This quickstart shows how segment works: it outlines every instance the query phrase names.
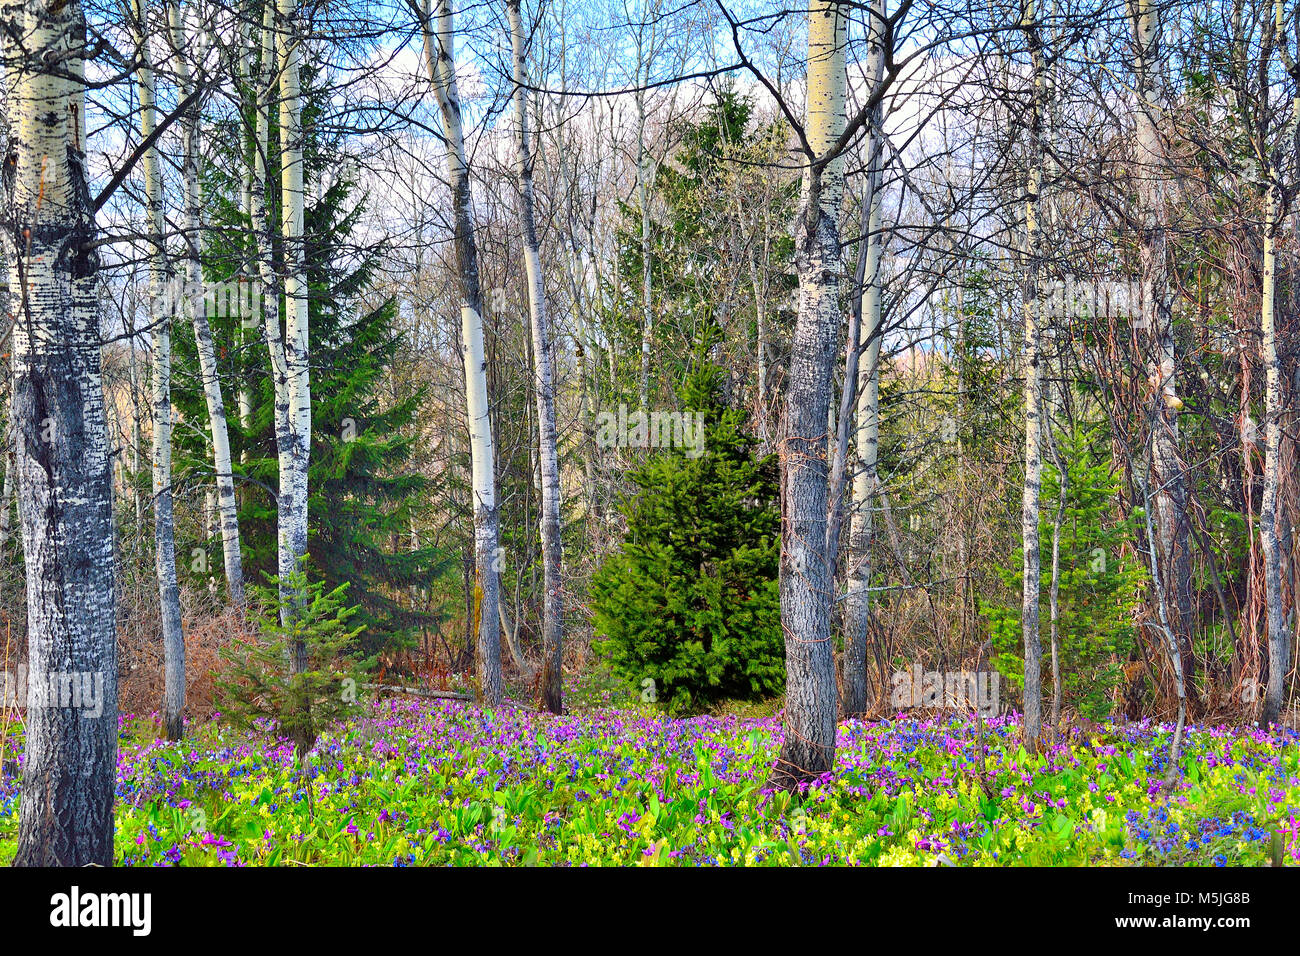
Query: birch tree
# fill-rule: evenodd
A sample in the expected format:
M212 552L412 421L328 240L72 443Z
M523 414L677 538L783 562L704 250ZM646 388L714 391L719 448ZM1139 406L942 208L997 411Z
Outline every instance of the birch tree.
M1281 366L1278 355L1276 305L1277 243L1281 210L1276 168L1270 170L1263 235L1261 318L1261 355L1265 373L1264 466L1260 524L1261 546L1264 557L1264 574L1267 619L1268 676L1261 718L1265 727L1277 721L1285 702L1285 679L1290 666L1291 633L1284 614L1282 576L1282 545L1279 534L1279 507L1282 397Z
M237 78L239 83L241 107L251 119L252 131L251 142L245 152L242 175L241 208L248 220L256 248L258 221L253 199L254 177L257 161L254 155L258 148L259 76L257 61L260 40L256 22L248 17L240 17L238 29ZM253 393L248 381L241 381L238 386L237 403L240 426L245 431L252 429ZM241 347L247 346L259 327L255 313L259 304L249 300L247 316L242 313L239 331ZM251 260L241 264L240 281L248 284L250 295L258 276L257 257L255 252ZM246 464L250 452L245 449L242 454Z
M1024 646L1024 738L1031 748L1036 748L1042 731L1041 655L1039 612L1041 585L1041 561L1039 523L1043 457L1043 409L1039 277L1041 265L1039 202L1043 156L1042 146L1044 74L1042 45L1033 0L1027 0L1021 23L1029 47L1033 69L1029 125L1029 148L1024 217L1023 251L1025 274L1023 298L1023 359L1025 421L1025 470L1022 499L1022 521L1023 573L1021 618Z
M94 214L87 185L83 64L87 30L80 0L33 1L4 4L4 45L11 137L6 175L9 293L16 320L12 335L12 409L20 518L26 569L30 688L77 687L81 698L48 699L28 708L16 866L111 865L118 728L112 472L102 385Z
M254 105L254 142L249 158L252 168L249 178L249 199L250 217L256 251L256 272L263 292L260 303L263 332L271 363L274 398L274 424L281 481L286 473L287 452L292 446L289 394L289 375L279 317L279 284L275 269L272 229L267 198L269 167L271 104L275 92L276 6L270 2L263 4L263 15L256 56L252 56L258 66L251 71ZM277 498L277 512L284 502ZM284 562L282 554L278 566L283 569ZM283 551L284 538L280 536L279 543Z
M279 474L277 511L278 565L283 614L287 620L302 596L291 589L290 577L301 568L308 546L308 471L311 437L311 404L309 362L309 299L305 270L303 126L300 81L300 38L295 0L277 0L274 28L275 61L278 67L279 105L281 224L284 268L283 289L286 314L282 339L279 318L274 309L267 309L265 324L276 384L277 449ZM298 641L293 648L291 665L295 673L306 669L306 647ZM272 50L264 38L263 57L268 58ZM258 133L264 146L265 133Z
M185 652L176 563L173 490L172 485L171 320L176 298L168 287L168 273L164 243L164 216L159 152L156 142L145 150L142 160L145 181L146 215L151 244L149 313L152 330L152 367L151 390L152 426L152 470L154 517L155 563L159 592L164 664L164 695L162 716L167 737L173 741L182 737L185 696ZM138 52L137 87L140 104L142 139L154 138L157 122L155 99L155 79L148 46L149 29L148 9L143 0L135 0L134 15Z
M843 697L841 709L846 716L864 714L868 707L867 667L871 569L870 550L873 532L872 502L878 480L879 400L881 332L882 171L883 105L873 111L868 130L866 183L864 187L862 245L852 298L858 334L853 346L858 352L854 443L858 464L852 485L847 596L845 601ZM881 84L884 74L886 24L884 0L874 0L870 11L868 73L875 87Z
M468 431L470 436L472 484L471 488L475 541L477 674L482 701L495 707L502 699L499 631L499 523L494 466L494 446L488 388L477 244L475 240L470 173L465 149L460 101L453 50L453 13L450 0L431 0L411 0L421 26L425 66L441 112L446 153L446 174L452 191L455 250L461 302L461 350L464 367Z
M244 605L244 592L238 514L225 405L217 368L215 346L206 308L216 297L203 294L200 162L200 138L201 106L197 99L180 120L182 140L182 174L184 189L184 230L187 295L183 297L183 307L193 327L211 433L217 504L225 573L231 602L238 608ZM189 63L203 62L208 46L199 21L199 8L192 3L183 9L179 2L169 5L168 15L177 82L182 99L196 93L196 79Z
M520 199L520 217L528 291L531 339L535 373L534 389L539 433L538 442L541 483L541 533L544 599L542 633L541 697L544 708L554 713L562 713L562 655L563 621L560 486L552 337L541 264L536 225L533 174L534 157L530 143L526 39L521 10L521 0L508 0L507 9L512 42L517 164Z
M636 177L640 222L640 242L642 277L642 321L638 386L639 409L645 410L648 406L652 340L654 324L651 260L651 220L649 204L649 189L655 174L655 166L647 149L647 125L646 92L656 51L660 23L657 0L652 0L654 7L639 16L634 38L636 50L636 72L634 98L637 121L637 161Z
M1294 147L1297 124L1300 120L1300 87L1292 93L1287 120L1281 126L1275 144L1269 141L1269 86L1261 83L1260 96L1263 101L1261 139L1265 178L1265 214L1262 239L1261 302L1261 357L1265 372L1264 439L1264 467L1260 522L1261 547L1264 557L1265 596L1267 611L1268 678L1261 717L1265 727L1278 721L1284 706L1293 637L1284 613L1282 564L1284 547L1280 532L1283 389L1277 327L1277 298L1278 243L1287 196L1282 177L1281 152ZM1287 47L1283 0L1274 0L1271 27L1266 27L1266 53L1275 43L1293 82L1300 73Z

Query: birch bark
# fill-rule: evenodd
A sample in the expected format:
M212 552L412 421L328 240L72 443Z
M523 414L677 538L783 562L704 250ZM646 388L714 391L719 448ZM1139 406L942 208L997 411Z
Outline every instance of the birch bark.
M517 166L520 192L520 215L528 285L531 335L536 379L534 384L539 432L538 444L541 485L541 540L544 591L541 690L542 705L554 714L562 713L562 648L563 632L561 502L553 363L553 343L542 273L536 225L533 176L533 158L529 131L525 33L522 20L521 0L508 0L507 7L511 32L515 91Z
M3 30L11 131L6 177L9 295L16 315L11 354L13 427L26 576L29 637L29 687L88 686L93 700L48 702L28 709L16 866L113 864L113 816L118 730L112 471L104 404L96 282L95 225L85 170L84 86L80 79L87 29L79 0L30 0L6 3L2 13L12 30Z
M201 246L200 125L202 108L197 100L180 120L183 146L182 169L185 201L186 279L188 294L183 297L183 307L193 326L212 441L216 492L223 552L223 564L231 603L238 608L244 606L244 593L239 526L226 412L217 366L215 348L206 306L216 298L203 293ZM192 32L188 30L180 3L169 7L169 24L175 56L175 73L181 98L188 97L194 90L195 81L189 63L202 57L201 40L196 24Z
M649 396L650 356L654 325L650 238L651 223L649 207L649 184L650 172L645 141L646 125L645 93L639 83L635 98L638 121L638 150L637 173L638 200L640 208L640 239L642 262L642 310L643 314L638 388L639 408L647 410Z
M1025 418L1025 471L1022 499L1022 628L1024 647L1024 739L1031 749L1036 749L1042 732L1041 651L1039 616L1041 565L1039 523L1042 470L1042 390L1040 304L1038 284L1041 259L1039 217L1039 194L1041 185L1043 106L1043 68L1042 49L1034 4L1029 0L1022 23L1033 60L1033 90L1030 114L1030 149L1025 206L1024 261L1025 265L1023 359Z
M1264 447L1265 455L1260 520L1268 625L1268 676L1261 717L1265 727L1278 721L1284 709L1293 635L1285 615L1283 579L1284 539L1279 527L1281 519L1283 382L1278 345L1276 305L1277 242L1282 223L1286 198L1276 154L1266 145L1270 157L1267 170L1265 218L1263 236L1261 315L1261 356L1265 372ZM1298 74L1296 60L1287 50L1283 2L1275 0L1273 29L1284 65L1293 78ZM1289 119L1281 128L1277 141L1282 149L1291 148L1300 119L1300 92L1292 96Z
M162 716L167 739L179 740L183 734L185 695L185 653L176 565L171 457L172 407L170 393L171 361L170 330L176 297L167 289L168 273L163 237L164 232L161 171L157 146L149 148L142 158L145 182L147 221L153 250L150 256L150 318L152 326L152 470L156 577L159 590L164 666L164 688ZM156 127L154 76L148 49L148 9L143 0L136 0L134 13L141 66L137 69L137 86L141 109L141 138L152 136Z
M453 13L450 0L437 0L436 15L429 0L419 0L426 66L440 109L447 148L447 175L452 188L456 257L461 289L461 346L466 384L467 425L470 437L476 580L477 672L481 700L494 707L502 701L499 625L499 520L495 485L493 436L490 413L477 246L474 231L471 184L464 143L460 101L453 54Z
M1262 298L1261 302L1262 360L1265 369L1264 468L1260 523L1261 544L1263 553L1267 614L1268 653L1268 676L1261 719L1265 728L1279 719L1285 702L1285 680L1290 664L1291 634L1284 615L1282 579L1282 549L1278 531L1281 442L1282 386L1276 327L1277 234L1282 212L1276 173L1274 169L1270 178L1263 240Z
M859 326L856 409L853 443L858 462L852 485L847 593L845 603L843 697L841 709L844 716L865 714L868 707L867 659L870 612L869 590L871 575L870 549L873 533L872 503L878 479L879 401L879 370L881 322L881 210L883 107L877 107L871 119L867 152L869 160L868 181L864 200L868 205L864 241L865 249L855 291L860 319ZM871 7L872 39L867 70L877 87L883 80L885 2L876 0Z
M304 256L304 167L300 63L296 0L278 0L277 50L280 90L279 100L281 221L284 255L284 297L286 310L282 362L285 383L282 395L276 395L284 420L278 430L279 485L278 524L280 589L287 617L304 596L289 585L289 576L300 570L308 548L308 472L311 437L311 402L309 368L309 305ZM302 672L307 666L305 644L297 641L291 654L294 673Z
M281 578L282 617L287 619L291 606L286 577L298 566L289 531L293 523L295 450L297 444L292 413L291 365L281 328L279 304L281 284L276 270L272 226L267 198L270 157L271 104L277 88L276 73L278 38L285 28L280 23L278 6L269 2L264 5L258 64L254 80L256 126L250 194L258 273L260 279L263 332L271 362L274 403L273 421L276 439L278 476L277 505L278 572ZM281 148L285 147L284 134L281 130Z

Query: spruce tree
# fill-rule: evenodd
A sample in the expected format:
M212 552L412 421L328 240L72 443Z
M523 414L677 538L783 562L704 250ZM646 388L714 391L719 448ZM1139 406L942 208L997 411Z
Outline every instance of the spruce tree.
M359 609L346 601L347 583L328 590L322 582L309 580L308 567L295 572L291 592L307 595L300 610L286 619L281 616L282 594L274 577L269 587L253 586L252 591L261 639L235 643L221 650L229 669L218 682L218 701L225 719L244 729L255 728L260 720L274 720L278 734L294 742L296 759L300 764L325 727L355 714L364 673L373 666L373 659L361 659L356 652L356 640L362 628L351 626ZM291 647L303 645L307 666L296 674L287 666Z
M1114 517L1114 502L1119 493L1118 482L1102 437L1081 427L1057 438L1068 479L1061 527L1058 631L1064 705L1095 721L1110 715L1114 692L1123 680L1123 667L1137 640L1135 622L1146 575L1141 563L1125 552L1125 544L1134 538L1132 523ZM1024 664L1020 638L1020 608L1013 598L1021 593L1020 553L998 572L1013 599L1009 605L990 604L981 608L991 628L995 666L1017 686L1023 686ZM1041 494L1040 532L1043 578L1040 597L1046 645L1053 520L1057 511L1061 476L1048 457ZM1045 653L1043 687L1051 688L1050 656Z
M391 299L369 309L364 304L382 249L361 244L355 236L365 201L353 201L354 181L339 174L305 213L312 375L312 445L308 476L310 564L330 591L347 582L347 597L360 608L356 620L367 653L410 645L414 630L437 623L434 615L403 603L398 595L414 587L427 587L446 570L447 560L436 547L412 544L412 519L429 479L405 469L413 450L412 423L426 395L419 390L392 403L380 402L380 386L403 340L394 327L396 304ZM276 571L276 507L272 489L278 487L273 381L260 328L242 329L240 317L228 311L210 317L224 386L232 396L242 386L251 390L253 413L243 426L230 415L231 447L241 499L240 524L247 571L255 581ZM211 163L204 182L211 228L204 255L205 280L211 284L234 279L252 255L239 202L238 156L228 164ZM314 184L348 166L337 144L325 138L314 121L321 107L307 82L305 169L309 197L318 193ZM203 402L192 335L178 329L175 404L185 419L200 421ZM188 430L177 435L177 472L188 469L184 481L211 481L211 464L200 436Z
M754 440L744 429L746 413L723 403L721 368L700 358L681 391L682 415L702 414L703 447L660 450L628 475L637 492L621 504L629 528L622 546L595 574L592 584L595 633L615 672L635 683L645 700L657 699L673 714L696 712L722 699L753 699L780 693L785 678L778 589L779 532L778 481L774 456L754 457Z

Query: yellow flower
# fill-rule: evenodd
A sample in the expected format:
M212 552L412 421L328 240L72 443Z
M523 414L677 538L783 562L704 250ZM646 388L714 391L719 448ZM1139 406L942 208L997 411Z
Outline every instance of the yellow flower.
M917 864L914 856L901 846L895 846L884 852L879 859L879 865L889 867L913 866Z

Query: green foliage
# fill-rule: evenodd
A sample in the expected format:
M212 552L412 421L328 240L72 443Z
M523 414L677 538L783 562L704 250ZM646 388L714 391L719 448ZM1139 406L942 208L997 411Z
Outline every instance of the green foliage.
M362 608L357 621L364 625L365 647L374 651L407 643L412 629L435 623L435 619L400 603L395 596L414 586L425 586L448 568L448 558L433 546L395 545L410 540L414 510L429 496L430 479L407 468L414 449L414 420L427 395L422 387L394 400L380 402L386 372L402 345L402 336L394 331L395 304L391 299L370 310L348 308L369 286L375 264L373 256L353 271L338 272L334 261L349 237L362 207L358 204L345 215L341 211L352 185L342 182L329 192L307 228L327 248L309 258L308 277L312 287L313 445L309 473L310 555L329 586L352 582L351 598Z
M218 684L218 697L223 714L237 726L248 727L261 718L275 722L281 735L293 740L300 761L316 740L323 727L354 714L362 675L374 662L357 657L354 644L362 629L348 627L358 608L346 604L347 583L327 591L324 581L311 581L301 568L288 578L282 595L279 578L271 578L272 587L253 587L259 639L235 642L221 651L231 670ZM305 663L299 670L290 665L295 658Z
M1091 719L1102 719L1111 712L1113 692L1123 679L1122 668L1137 638L1134 622L1146 576L1140 564L1122 552L1133 531L1129 523L1114 519L1114 503L1120 492L1100 435L1079 428L1058 440L1068 479L1061 525L1058 628L1063 704ZM1041 582L1040 633L1043 646L1043 686L1050 689L1050 585L1053 524L1058 507L1061 476L1048 455L1040 503ZM1019 601L1010 606L987 603L980 608L991 627L995 666L1017 686L1024 687L1023 635ZM1022 593L1023 550L1016 551L1014 567L998 569L1006 587L1013 597Z
M305 211L312 408L312 444L308 471L309 555L330 589L347 582L367 653L409 646L415 631L438 624L438 617L403 600L413 587L428 588L448 567L448 558L437 548L412 542L412 530L430 486L429 479L408 467L414 449L414 420L427 395L419 387L395 398L385 387L387 374L402 346L394 301L367 302L382 249L364 245L355 235L366 201L352 198L355 187L338 146L316 127L308 125L306 148L307 196L320 195ZM227 408L232 454L240 498L240 529L247 577L273 573L277 565L276 503L271 490L278 486L274 387L267 348L259 332L243 329L237 315L210 317ZM205 194L213 205L208 218L230 229L214 229L203 255L206 280L223 281L240 274L252 255L239 198L243 182L218 161L206 167ZM185 421L208 423L191 329L176 324L177 373L173 400ZM176 430L177 473L192 481L211 481L210 447L201 431ZM252 409L245 423L234 413L238 389L247 388ZM308 118L320 109L319 96L307 85ZM233 148L225 158L236 173L241 169ZM214 574L222 566L218 554L207 564ZM322 180L329 184L318 192L311 183ZM283 249L274 249L279 270Z
M758 322L749 295L738 295L733 270L747 263L767 267L758 257L766 237L770 262L785 263L793 258L793 240L785 229L797 206L798 178L775 176L789 133L781 123L763 123L756 120L754 100L724 83L698 113L674 123L671 133L679 146L669 161L658 164L645 196L647 243L643 246L643 210L639 191L617 205L615 268L604 296L613 306L599 321L617 356L634 357L621 371L609 398L616 401L635 394L644 319L643 277L649 271L654 319L650 392L654 395L687 374L695 344L708 327L724 319L730 341L721 342L721 348L735 355L751 356ZM770 304L785 301L798 284L795 277L778 270L768 278ZM750 204L764 196L770 231L750 218ZM769 304L766 318L770 325L780 324L780 309Z
M1283 835L1286 864L1300 863L1300 751L1290 738L1246 731L1189 729L1174 792L1158 785L1172 730L1157 724L1097 727L1093 733L1071 732L1051 757L1026 754L1015 722L950 720L850 724L840 728L847 760L840 779L805 796L766 793L760 784L777 755L776 722L704 718L678 724L660 716L602 710L522 722L470 707L386 699L329 733L330 756L308 770L315 801L297 798L307 784L302 769L286 765L260 741L236 739L216 721L198 724L182 744L159 741L147 720L123 727L121 777L133 797L116 807L115 865L552 866L864 865L987 866L1266 865L1274 837ZM17 780L0 774L0 866L14 856L18 826ZM953 752L986 748L986 789L971 768L954 773ZM506 765L510 772L465 772ZM23 744L15 722L11 747Z
M1020 396L1016 390L1005 388L1005 356L999 353L999 328L995 310L999 291L993 287L991 270L980 266L967 273L959 310L953 302L950 307L956 322L956 333L950 342L951 364L944 377L954 399L949 410L956 425L956 438L961 444L964 456L985 461L997 457L1000 440L1010 432L1018 436L1021 430Z
M644 700L656 699L675 714L696 712L716 700L757 698L779 692L785 682L778 591L779 528L778 487L774 457L755 458L743 411L725 406L720 397L721 369L701 359L689 377L681 396L685 408L703 415L705 432L702 454L693 457L681 448L658 453L628 475L639 492L622 504L629 531L620 549L597 571L592 582L594 624L599 648L608 655L614 671L645 689Z

